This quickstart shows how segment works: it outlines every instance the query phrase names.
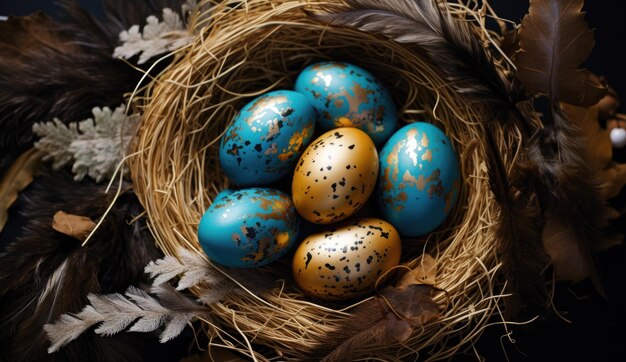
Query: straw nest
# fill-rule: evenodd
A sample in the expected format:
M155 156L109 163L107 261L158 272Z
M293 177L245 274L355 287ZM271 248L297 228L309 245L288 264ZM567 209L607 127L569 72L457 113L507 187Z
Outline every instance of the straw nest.
M308 19L303 9L323 10L330 3L305 1L230 0L220 2L204 13L196 14L194 22L195 41L177 54L174 63L151 84L144 106L144 115L130 162L133 184L146 210L150 227L160 248L167 254L174 255L182 247L202 253L197 240L197 226L203 213L227 182L219 167L217 148L224 129L239 109L253 97L274 89L292 89L297 73L309 64L321 60L341 60L353 63L371 71L388 86L398 107L402 122L427 119L446 131L459 154L462 167L463 186L458 205L443 227L422 240L404 240L410 245L402 260L411 267L422 252L428 252L437 262L437 286L448 293L437 297L447 305L441 318L426 325L405 343L364 351L367 355L386 360L400 360L420 356L432 359L447 358L473 342L490 322L503 322L498 316L505 286L499 274L500 263L495 251L494 229L497 211L488 185L480 110L467 104L460 95L453 93L438 74L433 64L414 50L401 44L353 30L327 27ZM305 358L312 349L350 316L351 306L319 305L298 292L292 281L288 259L258 271L284 282L272 291L256 297L252 293L227 297L211 305L212 319L203 322L212 344L227 346L260 360L276 357L291 359ZM512 166L514 156L504 145L518 143L517 137L496 131L505 165ZM479 25L485 15L458 4L451 4L449 9Z

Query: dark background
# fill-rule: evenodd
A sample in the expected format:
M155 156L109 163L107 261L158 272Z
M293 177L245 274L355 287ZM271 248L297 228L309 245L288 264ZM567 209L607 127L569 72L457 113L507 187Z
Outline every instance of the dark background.
M623 290L626 273L626 252L624 247L618 247L601 254L597 261L599 273L605 287L608 299L601 297L590 284L585 282L572 286L558 284L555 291L555 307L569 322L559 319L555 313L547 313L529 326L511 327L513 343L505 335L504 328L497 326L490 328L475 346L479 353L488 360L535 361L567 360L616 361L626 361L626 311L626 301ZM587 0L585 7L587 14L586 18L591 27L596 29L596 46L585 66L595 73L606 77L613 88L626 100L626 67L622 66L621 45L626 38L626 27L623 22L626 11L626 1L595 1ZM22 15L39 10L55 16L59 15L58 8L53 1L35 0L0 0L0 15ZM492 0L491 4L501 17L519 22L528 9L528 2L524 0ZM146 360L162 360L175 359L175 355L184 355L187 343L178 339L176 343L147 351ZM99 1L79 0L81 4L96 14L102 15ZM477 360L472 351L453 360ZM624 151L619 151L617 155L624 163ZM619 110L626 114L626 105Z

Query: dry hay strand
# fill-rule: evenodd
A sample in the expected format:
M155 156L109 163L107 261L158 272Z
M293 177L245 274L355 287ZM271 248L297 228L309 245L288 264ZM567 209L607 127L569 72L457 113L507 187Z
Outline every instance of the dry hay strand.
M448 134L460 156L463 184L458 204L445 225L422 240L403 240L414 245L402 260L410 266L423 251L430 253L438 264L437 286L448 293L437 298L448 306L440 319L426 325L405 343L369 349L365 354L392 361L421 356L430 359L446 359L475 340L499 312L505 286L499 273L500 264L495 249L494 229L497 212L487 180L481 109L469 105L442 80L431 62L409 47L358 31L324 26L307 18L303 9L319 10L338 3L305 1L228 0L212 4L212 9L196 15L195 42L178 54L173 64L152 83L143 104L143 120L129 160L134 187L147 213L151 229L160 248L167 254L175 255L180 246L203 254L197 240L197 227L202 215L218 192L227 186L227 180L220 170L218 156L219 141L229 121L251 98L274 89L292 89L297 73L310 63L325 60L340 60L356 64L370 71L386 84L398 106L400 118L406 122L427 118ZM205 321L204 328L212 343L236 350L258 360L281 359L304 359L317 344L347 319L353 306L320 305L299 293L291 279L289 260L258 270L284 282L281 287L261 296L252 294L232 295L212 305L212 319ZM515 157L512 145L519 144L519 137L496 130L505 164L510 167ZM468 7L454 6L455 12L469 12ZM483 19L485 12L471 14L475 19ZM478 24L479 33L487 34Z

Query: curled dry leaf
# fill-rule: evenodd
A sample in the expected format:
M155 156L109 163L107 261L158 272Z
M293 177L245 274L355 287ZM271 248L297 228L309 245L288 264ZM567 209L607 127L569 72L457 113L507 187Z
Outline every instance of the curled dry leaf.
M591 270L590 260L586 251L581 249L571 231L559 216L552 210L547 211L545 217L545 222L542 234L543 243L546 253L550 256L557 280L568 280L574 282L582 281L591 275Z
M17 199L18 193L29 185L33 180L35 172L39 166L44 153L34 149L30 149L22 154L14 163L6 173L0 183L0 231L2 231L8 220L9 214L8 212L10 208Z
M338 330L331 334L331 339L317 350L314 357L325 362L350 360L355 358L355 354L363 348L375 345L391 345L397 343L402 343L409 339L413 333L427 323L441 316L444 306L436 302L433 298L437 293L442 291L434 286L437 268L435 260L429 254L423 254L417 262L415 267L401 277L395 286L389 286L385 288L374 298L369 300L357 307L349 321Z
M92 230L93 230L97 224L88 217L68 214L63 211L57 211L53 218L52 228L57 231L72 237L80 241L84 241Z
M547 95L553 100L557 99L568 103L583 106L590 106L596 104L607 92L607 87L595 76L587 70L578 68L588 57L594 45L594 32L587 27L582 10L583 0L531 0L528 14L523 18L519 37L521 50L516 57L516 62L519 78L527 89L532 93Z
M570 121L578 126L583 132L585 139L585 154L588 162L592 169L600 180L601 188L601 195L604 200L607 200L617 196L626 184L626 164L617 163L612 161L613 153L613 148L609 131L599 126L599 105L587 108L578 107L566 104L562 104L563 110Z
M433 257L425 253L416 260L416 266L404 274L396 284L396 288L403 289L409 285L418 284L422 284L435 285L437 270L436 262Z

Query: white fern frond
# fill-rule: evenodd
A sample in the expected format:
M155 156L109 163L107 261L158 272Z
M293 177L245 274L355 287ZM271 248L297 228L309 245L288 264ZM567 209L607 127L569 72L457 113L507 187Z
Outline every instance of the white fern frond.
M138 64L143 64L153 57L160 54L173 51L182 47L189 43L192 39L183 22L180 15L168 8L164 8L162 14L162 22L154 15L149 16L146 20L146 24L141 33L139 25L134 25L130 28L121 32L119 38L121 45L115 48L113 57L120 58L129 59L139 54ZM184 8L190 8L189 4Z
M76 315L68 314L64 314L53 324L48 324L44 325L44 329L47 334L48 338L51 342L51 345L48 349L48 353L53 353L73 340L79 337L84 331L103 320L103 316L91 306L86 306L81 312Z
M41 138L34 145L47 154L44 159L53 159L53 168L57 169L73 162L72 170L77 181L81 180L87 175L99 182L112 177L124 154L136 130L139 120L139 115L126 116L126 108L123 104L112 111L109 107L100 108L96 107L91 110L94 117L66 126L56 117L52 122L33 124L33 132Z
M186 270L186 266L182 264L173 256L168 255L163 258L155 261L152 261L144 268L144 272L150 275L150 277L154 279L153 284L158 285L165 283L181 274L183 274Z
M92 326L98 325L94 333L105 335L111 335L127 329L133 332L151 332L161 327L165 327L160 337L163 342L173 339L195 318L201 316L207 317L208 309L197 303L167 285L166 287L155 287L156 298L150 295L144 291L135 287L130 287L123 296L118 293L107 295L98 295L90 294L88 298L90 302L81 312L75 315L69 314L63 314L54 324L46 324L44 328L51 343L48 353L53 353L76 338Z
M160 335L159 340L162 344L177 337L191 321L196 314L190 313L181 313L171 317L171 318L167 323L165 330Z

